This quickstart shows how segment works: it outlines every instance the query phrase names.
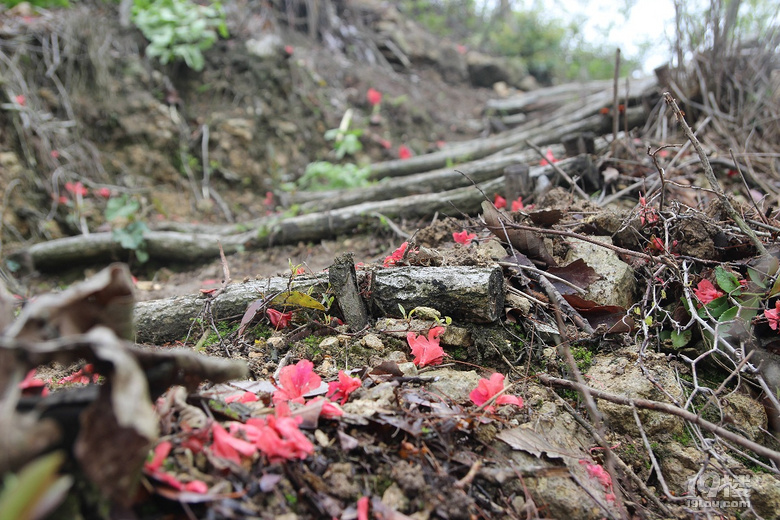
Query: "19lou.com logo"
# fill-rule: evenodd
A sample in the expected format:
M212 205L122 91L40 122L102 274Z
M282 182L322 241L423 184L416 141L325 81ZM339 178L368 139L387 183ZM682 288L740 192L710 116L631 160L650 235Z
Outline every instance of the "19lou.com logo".
M738 475L732 476L712 471L707 471L696 477L695 476L688 480L688 495L687 506L698 508L750 508L750 490L749 485L750 475Z

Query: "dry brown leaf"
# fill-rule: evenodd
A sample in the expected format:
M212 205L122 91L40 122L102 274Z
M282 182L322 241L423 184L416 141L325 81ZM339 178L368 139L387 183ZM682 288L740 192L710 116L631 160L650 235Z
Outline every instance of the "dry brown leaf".
M513 247L527 256L532 259L541 261L548 266L556 265L555 259L551 256L546 247L543 239L531 231L516 229L511 228L511 223L488 201L482 201L483 216L482 215L488 229L500 239L511 243Z

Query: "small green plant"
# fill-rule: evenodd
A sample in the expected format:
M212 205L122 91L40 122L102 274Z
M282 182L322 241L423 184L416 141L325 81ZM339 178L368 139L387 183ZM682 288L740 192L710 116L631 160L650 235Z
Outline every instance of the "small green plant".
M370 172L369 167L360 167L353 163L338 164L327 161L315 161L308 165L303 176L299 179L297 184L301 189L308 190L345 189L367 186ZM352 109L348 109L345 113L338 128L328 130L324 135L325 139L334 142L334 154L339 161L348 155L353 156L362 150L362 144L359 139L363 132L361 129L350 129L352 117Z
M139 217L140 204L137 200L129 198L127 194L109 199L105 212L105 218L112 226L112 238L124 248L134 251L137 260L141 263L145 263L149 258L144 233L149 230L145 223Z
M334 141L334 150L336 158L340 160L347 155L353 156L364 148L359 140L363 133L363 129L350 129L353 110L349 108L345 113L338 128L331 129L325 132L324 138L329 141Z
M298 184L301 188L309 190L342 189L360 187L367 185L370 171L367 167L361 168L352 163L340 164L336 164L325 161L316 161L308 165L303 176L299 179Z
M189 0L134 0L132 14L133 22L150 42L145 52L148 56L158 58L162 65L177 59L183 59L187 66L197 71L202 70L205 64L202 52L208 49L216 42L218 35L227 39L228 35L224 12L220 3L216 2L207 6L199 5Z
M571 351L574 358L576 362L577 366L580 371L586 371L590 367L592 363L593 353L588 349L584 347L572 347Z

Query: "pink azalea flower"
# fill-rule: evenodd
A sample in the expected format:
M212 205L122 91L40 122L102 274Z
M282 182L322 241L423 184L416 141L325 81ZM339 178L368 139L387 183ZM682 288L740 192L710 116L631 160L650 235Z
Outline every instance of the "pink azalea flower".
M361 496L357 502L357 520L369 520L369 505L370 505L368 496Z
M399 159L404 160L411 158L413 154L412 153L410 149L405 145L400 145L398 149L398 151Z
M283 313L277 310L268 308L266 312L269 318L270 323L276 330L283 329L289 326L291 322L292 316L292 311L285 313Z
M88 384L91 382L95 383L99 380L99 375L94 373L94 368L92 364L88 364L76 372L59 380L58 384L72 383L81 384Z
M317 406L320 401L324 401L320 411L320 416L326 419L334 419L343 416L344 412L339 405L321 397L316 397L308 402L305 408L311 406Z
M214 422L212 426L213 442L211 448L212 453L216 456L233 462L239 465L241 461L240 454L248 457L252 455L257 451L257 447L251 443L233 436L218 423Z
M66 191L67 191L73 195L77 195L86 196L88 193L88 191L80 181L75 183L70 182L66 182L65 187Z
M504 382L505 376L500 373L493 373L489 379L481 378L477 386L469 395L470 399L475 405L480 406L487 402L504 389ZM511 395L503 394L495 399L495 405L510 404L523 407L523 398ZM495 406L490 405L485 408L486 411L491 412L495 411Z
M28 372L26 376L18 385L24 395L37 395L46 396L50 393L44 381L35 377L36 373L36 369L33 369Z
M411 348L411 352L414 357L413 362L416 365L422 367L428 365L436 365L441 363L446 354L440 345L440 340L438 336L444 331L444 327L439 326L429 329L427 340L423 335L419 336L410 330L407 335L407 340Z
M280 407L277 411L277 415L270 415L260 418L251 418L243 425L239 423L233 423L237 429L242 429L247 438L272 462L294 459L304 459L315 450L313 445L299 429L299 424L303 421L302 417L283 416L285 407Z
M339 402L342 406L348 399L349 395L357 389L361 387L361 380L358 378L354 378L345 373L342 369L338 374L338 381L333 381L328 383L328 387L327 396L334 401Z
M226 398L225 401L227 403L237 402L242 403L255 402L259 400L256 394L252 392L246 391L245 393L233 395Z
M517 197L519 198L513 201L512 202L511 207L511 211L515 212L516 211L521 211L526 209L523 203L522 198L523 197Z
M313 372L313 362L304 359L300 361L295 365L290 365L283 368L279 374L279 385L273 395L272 400L275 405L281 402L285 403L289 401L300 403L304 403L304 395L320 386L321 382L320 376Z
M385 258L383 264L384 267L390 267L394 265L403 259L405 253L408 246L408 242L404 242L390 255Z
M150 472L158 471L166 457L168 456L172 448L172 443L169 441L162 441L154 447L152 460L144 463L144 468Z
M772 330L777 330L780 326L780 299L775 302L775 309L768 309L764 311L764 315L768 321L769 325Z
M724 295L723 292L715 288L713 284L708 279L703 279L698 284L696 289L694 289L694 293L701 303L705 305L714 300Z
M204 494L208 492L208 485L204 482L200 480L194 480L185 484L183 488L184 491L192 492L193 493Z
M545 155L546 159L542 159L540 162L540 166L544 166L549 164L558 162L559 161L555 158L551 149L548 149Z
M378 91L373 88L369 88L366 95L368 101L373 107L381 103L382 97L382 93Z
M595 478L603 487L606 493L605 497L608 501L613 502L615 501L615 496L613 492L613 484L611 475L607 472L603 466L591 462L583 459L579 461L579 463L586 466L586 470L590 478Z
M507 202L505 198L497 194L496 193L494 200L494 206L498 209L505 208L507 204Z
M466 230L459 232L453 232L452 235L455 242L461 244L466 245L470 244L473 239L477 237L475 233L470 233Z

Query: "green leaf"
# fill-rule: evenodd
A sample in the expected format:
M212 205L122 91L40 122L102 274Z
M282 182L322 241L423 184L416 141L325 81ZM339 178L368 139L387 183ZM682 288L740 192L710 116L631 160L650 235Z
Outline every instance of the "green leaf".
M679 332L675 331L671 331L670 337L674 348L679 349L683 347L688 344L691 339L692 335L692 331L689 327L689 329L685 329Z
M324 311L327 310L321 303L310 296L298 291L290 291L288 292L283 292L272 299L269 305L276 306L295 306L303 308L307 308Z
M739 311L739 307L733 306L724 311L718 318L718 321L722 323L730 321L736 319Z
M740 287L739 281L735 274L725 269L721 266L717 266L715 269L716 282L721 289L727 293L730 293Z
M730 306L728 296L722 296L713 300L706 305L698 310L699 316L704 319L708 319L708 312L713 318L718 319Z
M129 218L136 215L136 214L140 208L140 204L138 201L128 199L127 195L122 195L122 196L109 199L105 211L105 217L108 222L120 218Z

